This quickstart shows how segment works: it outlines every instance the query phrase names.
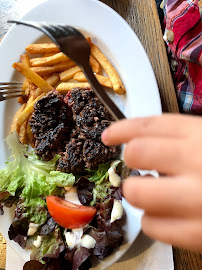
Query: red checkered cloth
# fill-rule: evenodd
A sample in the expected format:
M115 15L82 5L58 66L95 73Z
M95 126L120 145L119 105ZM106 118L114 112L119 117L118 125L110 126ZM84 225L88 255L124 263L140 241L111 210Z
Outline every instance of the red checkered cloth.
M202 26L201 17L199 9L198 0L164 0L165 24L165 31L164 38L167 44L169 57L179 106L181 112L187 112L197 114L202 114Z

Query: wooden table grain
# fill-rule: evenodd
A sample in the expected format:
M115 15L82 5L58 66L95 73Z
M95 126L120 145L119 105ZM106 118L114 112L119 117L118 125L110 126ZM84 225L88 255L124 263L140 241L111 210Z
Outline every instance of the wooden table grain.
M177 113L179 112L173 83L167 58L165 45L162 37L162 33L158 16L155 0L104 0L102 1L118 12L128 23L136 33L147 53L154 71L157 81L161 98L162 106L164 112ZM6 23L7 19L18 19L25 13L39 3L44 2L43 0L27 1L29 0L0 0L0 38L2 38L8 30L10 26ZM202 255L174 248L173 251L175 270L202 270ZM0 233L0 270L5 269L6 247L6 242ZM164 270L162 269L151 269L154 270Z

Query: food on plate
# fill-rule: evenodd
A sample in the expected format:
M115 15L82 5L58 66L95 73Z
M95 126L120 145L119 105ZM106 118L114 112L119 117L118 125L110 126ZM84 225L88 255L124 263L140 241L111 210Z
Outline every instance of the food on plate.
M45 54L50 53L55 53L59 52L59 50L57 46L53 43L45 43L41 44L30 44L26 47L26 51L30 54L43 54L41 55Z
M7 163L5 169L0 169L0 215L4 213L3 206L9 207L16 203L15 215L9 230L9 238L24 248L31 249L30 261L24 265L24 270L31 269L47 269L55 267L59 269L90 269L93 258L104 258L109 255L122 244L124 234L123 227L125 220L125 215L122 203L121 181L130 172L119 159L120 147L114 146L105 146L101 141L101 133L113 121L112 117L94 93L81 70L75 63L58 50L54 44L31 44L26 47L28 54L20 55L21 63L14 63L13 67L26 77L22 89L23 96L17 100L22 105L15 115L10 130L11 134L7 136L6 141L12 152L12 156ZM90 64L98 79L103 86L111 88L118 94L124 94L125 90L118 74L111 64L96 46L88 39L91 46ZM102 68L107 73L109 77L102 76ZM33 149L29 150L28 145L32 145Z
M64 199L54 196L47 196L46 199L48 211L55 221L61 226L68 229L75 229L82 228L89 224L92 220L96 213L96 209L95 207L85 206L80 205L71 203L67 201Z
M102 75L96 74L95 75L97 79L101 85L107 87L112 88L112 84L109 78L106 77ZM86 76L81 72L77 72L74 76L73 79L77 80L78 81L85 82L88 80L84 77Z
M120 77L117 72L113 66L110 62L104 55L96 45L92 43L90 43L91 47L91 53L100 64L108 76L111 81L113 86L113 90L118 94L121 95L126 93L125 87L124 86L122 82Z

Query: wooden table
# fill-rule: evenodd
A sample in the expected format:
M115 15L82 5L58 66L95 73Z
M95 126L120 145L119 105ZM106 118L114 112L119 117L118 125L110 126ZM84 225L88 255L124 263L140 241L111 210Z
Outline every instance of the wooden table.
M130 25L132 27L142 43L148 55L155 73L160 93L163 110L165 112L178 113L178 107L174 88L169 66L164 42L162 37L162 33L156 7L155 0L103 0L102 2L106 3L118 12ZM0 0L0 38L2 38L9 29L9 25L6 23L7 19L18 19L25 13L39 3L43 2L43 0L27 1L29 0ZM202 269L202 255L174 248L173 250L175 267L176 270L198 270ZM0 233L0 270L5 268L6 243ZM151 269L154 270L164 270L162 269Z

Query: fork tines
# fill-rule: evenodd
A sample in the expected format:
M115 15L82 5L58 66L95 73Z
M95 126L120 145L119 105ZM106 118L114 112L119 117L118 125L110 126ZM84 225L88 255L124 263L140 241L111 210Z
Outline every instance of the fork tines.
M16 82L0 82L0 101L1 101L12 98L19 97L23 94L22 89L22 83ZM15 94L17 95L14 95Z

